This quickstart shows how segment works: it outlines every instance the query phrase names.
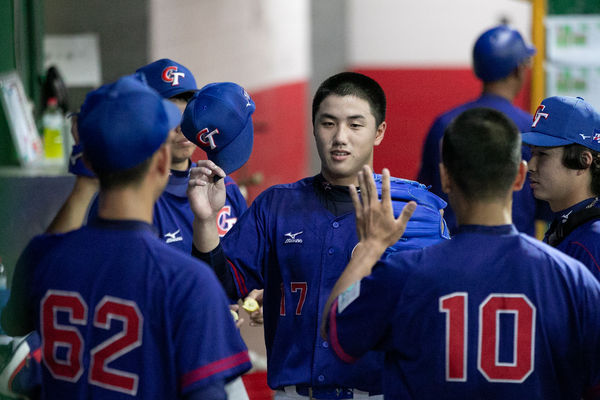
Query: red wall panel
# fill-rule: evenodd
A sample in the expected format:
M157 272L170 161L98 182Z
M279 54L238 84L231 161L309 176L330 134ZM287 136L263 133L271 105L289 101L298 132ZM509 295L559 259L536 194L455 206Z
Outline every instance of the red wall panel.
M410 179L416 179L420 163L423 142L430 126L437 115L463 102L477 97L481 91L481 84L469 68L424 69L410 69L355 69L356 72L363 73L378 81L386 93L388 105L387 110L387 128L386 135L381 145L375 149L374 167L377 173L386 166L394 176ZM527 110L529 98L528 84L526 89L521 92L515 103Z

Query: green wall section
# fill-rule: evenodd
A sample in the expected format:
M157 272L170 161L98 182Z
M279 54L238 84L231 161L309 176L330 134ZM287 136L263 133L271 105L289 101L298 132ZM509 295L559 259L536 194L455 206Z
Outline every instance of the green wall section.
M578 14L600 14L600 0L548 0L548 14L553 15Z
M43 24L44 18L42 0L1 0L0 5L0 73L4 73L17 70L23 83L26 93L36 106L39 104L41 89L41 82L43 74ZM0 106L0 165L18 165L18 160L16 156L4 110ZM39 111L39 106L34 108Z

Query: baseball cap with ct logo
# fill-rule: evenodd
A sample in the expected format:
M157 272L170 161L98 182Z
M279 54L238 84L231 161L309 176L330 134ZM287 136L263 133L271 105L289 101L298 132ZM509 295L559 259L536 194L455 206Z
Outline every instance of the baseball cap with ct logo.
M181 129L186 138L198 146L207 153L207 157L221 168L228 174L238 169L246 163L252 151L253 141L253 124L251 116L255 110L255 104L246 91L240 86L231 82L220 82L206 85L191 98L184 112L181 123Z
M197 85L193 74L184 66L170 59L165 58L153 62L142 67L135 71L137 76L149 86L158 92L163 98L169 98L185 92L193 91L197 91Z
M170 101L162 98L157 92L143 83L133 76L126 76L113 83L104 85L87 94L78 116L78 132L84 155L95 172L113 172L129 169L148 159L166 140L170 131L179 125L181 118L181 113L176 105Z
M536 146L547 147L565 146L576 143L596 151L600 151L600 114L588 103L582 97L553 96L543 100L535 113L531 131L522 134L522 141L527 144Z

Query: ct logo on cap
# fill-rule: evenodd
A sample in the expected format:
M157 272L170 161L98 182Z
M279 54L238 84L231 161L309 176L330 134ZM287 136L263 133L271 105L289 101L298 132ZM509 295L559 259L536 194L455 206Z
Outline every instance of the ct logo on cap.
M205 128L199 132L198 133L196 137L196 138L198 142L202 147L206 147L210 145L211 150L214 150L217 146L213 137L213 136L218 134L221 133L217 130L219 129L213 129L215 130L209 132L209 128Z
M179 84L179 77L184 78L186 73L182 72L178 72L178 68L175 66L169 66L163 70L161 77L164 82L171 83L171 86L178 86Z
M532 128L536 127L541 118L547 119L549 115L550 114L546 113L541 112L545 109L545 105L541 105L537 108L533 121Z

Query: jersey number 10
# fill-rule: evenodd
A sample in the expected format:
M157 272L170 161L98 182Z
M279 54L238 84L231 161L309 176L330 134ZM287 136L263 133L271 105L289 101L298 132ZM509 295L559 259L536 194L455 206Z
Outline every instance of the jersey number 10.
M522 294L490 294L479 306L477 362L478 371L489 381L495 382L521 383L530 375L534 368L535 328L536 309L526 296ZM464 292L456 292L439 298L439 311L446 314L446 343L445 347L446 361L446 381L467 382L468 295ZM515 325L513 339L513 362L499 362L500 320L500 314L510 314L514 315Z

